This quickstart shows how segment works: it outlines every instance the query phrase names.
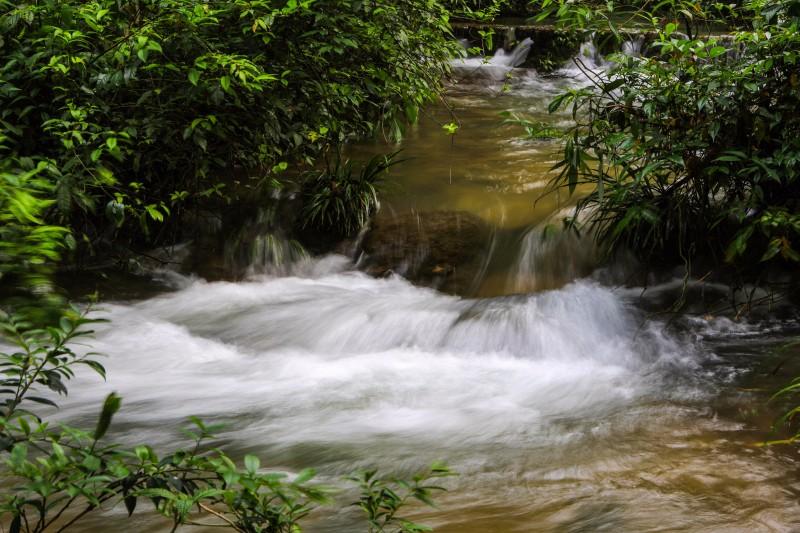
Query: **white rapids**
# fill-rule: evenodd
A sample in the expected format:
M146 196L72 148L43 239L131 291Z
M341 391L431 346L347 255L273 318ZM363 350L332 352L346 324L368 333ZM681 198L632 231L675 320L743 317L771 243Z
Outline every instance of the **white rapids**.
M130 445L148 441L163 449L186 444L179 430L191 414L228 425L219 442L233 454L258 453L269 466L292 471L307 466L319 467L323 481L334 484L356 468L376 466L385 471L413 471L444 458L461 474L441 501L444 515L421 517L440 531L566 531L564 524L583 524L584 530L644 531L657 529L665 511L683 509L687 516L703 515L704 524L720 526L732 518L726 508L686 492L684 480L748 476L745 488L758 487L764 499L755 500L746 489L725 496L742 507L736 522L743 526L768 520L791 524L800 514L797 504L768 481L781 471L768 462L747 460L734 445L718 444L716 451L704 451L706 435L737 430L737 425L710 417L701 407L710 392L701 349L665 333L661 323L647 319L626 300L627 294L585 279L542 293L471 300L417 287L398 277L375 279L354 270L346 259L336 256L306 262L294 275L215 283L181 278L181 288L144 301L108 303L98 313L112 321L98 329L92 349L106 353L107 384L83 374L71 386L75 393L65 400L59 417L80 425L92 424L104 395L116 390L124 399L110 437ZM347 512L311 524L314 531L362 531L356 514ZM537 513L536 526L504 509L508 506L521 513Z
M194 414L225 418L247 417L246 424L235 429L249 440L285 446L313 441L332 443L359 443L377 436L401 443L409 438L445 449L467 443L510 444L542 440L542 428L555 418L595 416L657 390L659 370L692 363L676 342L645 326L613 291L588 281L577 281L560 290L531 295L481 300L462 299L415 286L400 278L374 279L355 271L340 270L346 261L328 259L333 271L308 277L258 278L241 283L190 281L181 290L135 304L106 304L101 314L112 321L99 332L92 348L107 354L109 382L85 389L66 404L64 413L95 413L103 395L114 389L125 398L124 420L167 430L158 420L175 422Z

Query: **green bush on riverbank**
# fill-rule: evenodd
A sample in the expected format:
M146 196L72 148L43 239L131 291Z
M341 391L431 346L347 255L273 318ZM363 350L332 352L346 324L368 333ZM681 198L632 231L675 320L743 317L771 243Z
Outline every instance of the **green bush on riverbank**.
M739 281L768 282L769 267L794 269L800 255L800 90L797 71L800 58L799 2L754 3L738 13L749 21L749 27L734 34L733 41L687 35L679 32L680 19L688 15L679 10L670 17L650 17L656 37L653 57L617 57L617 64L607 75L589 73L596 83L590 88L571 91L555 100L550 108L571 108L579 121L566 142L556 185L590 191L578 205L589 213L585 225L608 251L631 250L647 265L685 263L692 274L728 270ZM585 6L557 6L545 1L545 7L561 11L562 23L585 26L610 24L607 15ZM709 16L698 11L698 19Z
M286 175L330 148L352 138L373 135L400 136L405 122L416 119L418 107L438 95L449 58L459 49L449 35L448 14L440 4L426 0L381 1L377 2L232 0L205 4L186 0L94 1L43 1L24 5L0 0L0 171L12 174L33 173L50 184L45 220L73 229L75 245L86 253L115 246L148 246L180 239L182 213L212 201L226 203L244 191L282 186Z

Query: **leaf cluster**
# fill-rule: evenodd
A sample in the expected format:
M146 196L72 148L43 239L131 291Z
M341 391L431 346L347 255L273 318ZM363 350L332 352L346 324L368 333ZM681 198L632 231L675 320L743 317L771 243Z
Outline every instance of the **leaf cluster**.
M679 31L679 22L661 19L650 13L657 39L650 45L657 53L650 58L615 56L616 66L608 72L593 72L577 61L594 85L589 88L570 91L552 101L551 110L570 108L576 123L564 145L555 185L585 192L577 207L588 212L588 226L607 250L629 249L650 265L676 261L688 264L698 258L715 265L729 263L745 276L756 277L766 263L796 263L800 242L800 120L796 112L800 103L800 81L797 74L800 49L796 1L759 6L750 15L750 27L736 32L732 38L709 35L695 38Z
M383 184L387 169L403 161L397 158L399 151L384 155L377 155L368 160L357 172L352 161L344 158L338 153L327 164L324 170L311 173L306 177L303 187L303 223L324 230L332 230L343 235L351 235L365 226L371 217L380 207L378 191Z
M357 484L360 490L360 500L353 504L363 510L368 520L370 533L395 531L405 533L415 533L432 530L428 527L398 516L398 512L412 500L416 500L430 506L435 506L432 498L434 493L447 490L442 487L432 483L433 481L455 475L445 464L435 463L427 471L414 475L410 480L395 478L381 478L375 470L367 470L352 475L348 478Z
M364 2L357 0L230 0L200 3L188 0L90 0L44 0L25 4L0 0L0 156L5 172L15 176L35 172L48 206L41 211L46 223L72 228L78 246L87 251L119 245L151 244L179 239L181 213L212 202L230 202L247 189L282 185L287 167L312 163L318 154L349 139L382 133L399 137L406 121L415 119L419 106L439 94L442 78L459 46L449 38L448 14L438 2L415 0Z

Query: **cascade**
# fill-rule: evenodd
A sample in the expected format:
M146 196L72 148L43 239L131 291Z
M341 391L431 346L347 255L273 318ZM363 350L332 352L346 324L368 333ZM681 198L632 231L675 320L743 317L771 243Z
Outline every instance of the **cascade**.
M487 58L477 57L460 59L453 62L454 69L459 75L467 77L481 77L496 80L503 80L511 70L522 65L525 61L531 49L533 42L531 38L526 38L517 44L511 52L507 53L501 48L496 51L495 55Z
M627 40L623 42L621 50L624 55L632 57L640 57L642 54L645 38L643 35L641 35L634 38Z
M541 224L530 228L523 236L515 263L510 270L507 283L510 290L522 293L560 287L569 281L589 275L597 263L596 251L591 240L578 238L573 232L553 230L553 225Z
M254 218L243 224L231 235L226 239L224 247L224 260L228 271L236 273L261 274L265 273L278 274L287 274L294 265L308 257L308 253L299 242L288 237L286 233L276 221L277 211L277 203L267 207L258 207Z

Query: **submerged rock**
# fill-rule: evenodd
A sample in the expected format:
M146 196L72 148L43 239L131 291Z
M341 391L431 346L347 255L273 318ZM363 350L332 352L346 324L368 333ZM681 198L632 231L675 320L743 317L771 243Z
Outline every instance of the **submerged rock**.
M477 281L493 235L493 229L477 215L460 211L436 211L434 212L410 213L393 216L379 216L365 236L361 248L363 253L359 264L366 273L379 276L395 273L401 275L414 282L435 287L450 292L466 293Z

